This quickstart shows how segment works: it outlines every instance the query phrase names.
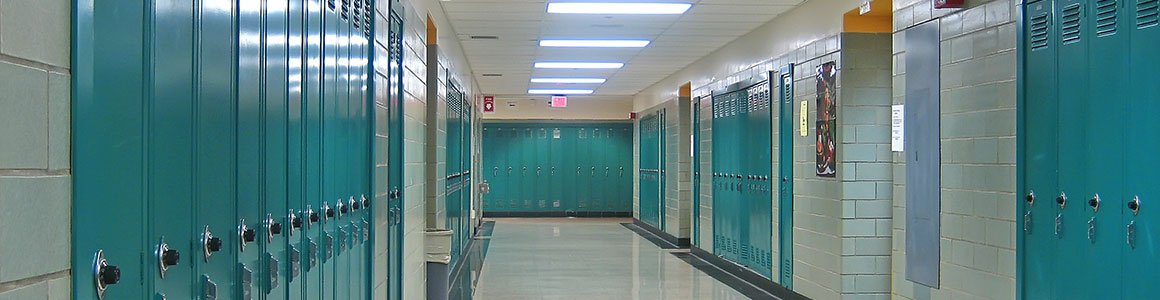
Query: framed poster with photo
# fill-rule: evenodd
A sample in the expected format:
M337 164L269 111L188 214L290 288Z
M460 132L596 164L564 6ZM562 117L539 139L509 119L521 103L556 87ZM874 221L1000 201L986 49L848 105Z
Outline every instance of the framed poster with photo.
M837 127L836 92L836 63L828 62L817 67L816 86L817 95L816 100L817 104L816 133L816 174L820 177L836 177L836 131Z

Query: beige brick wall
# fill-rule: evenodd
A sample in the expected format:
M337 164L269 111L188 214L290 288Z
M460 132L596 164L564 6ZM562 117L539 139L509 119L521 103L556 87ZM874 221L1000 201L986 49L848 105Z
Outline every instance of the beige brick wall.
M70 39L71 1L63 0L0 0L0 118L4 124L0 129L0 242L0 273L0 300L17 299L71 299L70 253L71 245L71 102Z
M940 85L942 169L941 184L940 289L933 289L915 284L905 279L905 160L895 152L895 177L893 215L898 221L893 224L893 296L900 299L1015 299L1015 214L1017 201L1014 194L1015 178L1015 115L1016 31L1015 22L1017 0L968 1L968 8L959 10L932 9L928 1L896 0L894 22L894 104L905 104L905 29L924 22L939 22L941 29L941 81Z

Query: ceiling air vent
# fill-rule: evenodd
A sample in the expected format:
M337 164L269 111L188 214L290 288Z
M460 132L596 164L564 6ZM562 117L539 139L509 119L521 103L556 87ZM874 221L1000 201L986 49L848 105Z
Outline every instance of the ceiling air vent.
M484 77L502 77L503 75L504 74L492 73L486 73L481 75Z
M474 40L498 40L499 38L498 36L486 35L471 35L470 38Z

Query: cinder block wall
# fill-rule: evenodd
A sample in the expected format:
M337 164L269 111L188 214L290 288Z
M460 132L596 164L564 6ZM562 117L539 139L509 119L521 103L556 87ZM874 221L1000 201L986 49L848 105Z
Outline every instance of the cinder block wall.
M714 239L713 232L713 213L712 150L713 107L709 91L699 90L693 94L702 97L699 104L700 109L699 120L700 134L698 138L700 156L699 169L700 175L699 226L692 230L698 230L697 238L691 239L691 243L698 248L712 252ZM778 146L774 142L774 147ZM774 215L776 221L776 211Z
M896 0L894 4L894 104L905 104L905 31L912 26L926 22L940 22L941 60L940 106L942 173L941 178L940 289L933 289L905 280L905 158L895 153L894 170L895 177L893 214L897 221L893 223L893 298L902 299L1015 299L1015 224L1017 199L1014 193L1015 185L1016 25L1018 0L968 1L968 9L932 9L930 1Z
M0 119L3 123L0 129L0 242L0 272L0 299L71 299L70 251L71 247L71 89L70 52L71 0L10 0L0 2Z
M405 22L403 74L404 90L403 102L404 118L403 122L404 154L404 218L403 291L403 299L422 299L426 297L425 247L424 232L427 227L426 220L427 179L425 147L427 140L427 124L434 121L427 119L427 107L428 103L426 73L429 66L426 54L426 20L425 11L421 14L412 2L404 2L405 12Z
M438 45L427 45L429 63L432 67L427 69L427 81L431 83L427 87L428 102L427 111L427 119L431 120L426 129L427 137L425 153L426 157L426 173L432 175L427 177L426 227L430 229L446 229L446 190L447 123L448 113L447 104L448 61L444 58L440 57Z

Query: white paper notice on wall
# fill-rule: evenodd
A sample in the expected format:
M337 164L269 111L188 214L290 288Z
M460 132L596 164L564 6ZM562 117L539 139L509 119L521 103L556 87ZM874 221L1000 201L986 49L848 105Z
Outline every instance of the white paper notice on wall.
M904 105L892 105L891 117L892 121L891 128L891 149L895 152L900 152L904 151L904 116L905 114Z

